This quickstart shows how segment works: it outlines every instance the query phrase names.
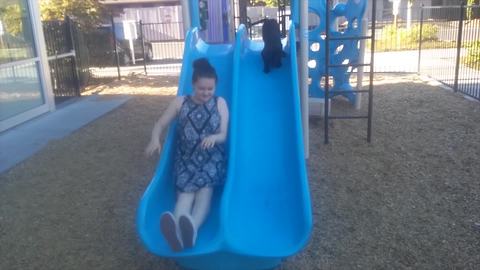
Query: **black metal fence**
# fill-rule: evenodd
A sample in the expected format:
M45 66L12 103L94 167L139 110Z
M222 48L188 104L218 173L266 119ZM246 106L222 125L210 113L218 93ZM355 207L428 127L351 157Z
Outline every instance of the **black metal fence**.
M90 67L91 77L95 79L102 78L118 78L134 74L162 75L169 74L179 74L181 69L181 61L183 57L184 40L185 36L183 22L157 23L127 22L121 23L113 22L112 18L112 23L103 25L94 30L89 32L86 36L86 42L89 49Z
M391 16L386 20L377 22L375 46L375 72L401 72L425 74L441 82L450 87L476 99L480 99L480 6L476 5L470 6L458 5L456 6L428 6L413 8L409 11L401 9L400 14L409 14L410 20L406 20L405 16L396 20ZM367 45L366 57L370 57Z
M86 41L84 31L74 22L71 23L72 27L71 28L73 48L75 51L75 62L78 74L80 92L82 92L85 86L89 84L91 76L89 66L90 68L90 63L89 50L86 45Z
M150 55L149 58L151 62L147 65L145 63L145 72L150 75L159 74L179 74L181 69L181 64L183 56L185 35L183 22L159 23L142 23L140 20L139 25L141 32L140 37L142 40L146 56Z
M50 69L51 81L56 101L58 101L65 97L79 96L80 92L77 74L74 60L75 56L71 49L73 49L69 22L67 21L47 21L43 22L43 26Z
M393 10L384 10L381 16L382 20L376 22L375 29L375 72L402 72L413 73L418 71L418 52L420 20L421 11L420 8L415 8L407 9L398 9L398 17L393 16ZM366 47L366 59L370 58L370 40ZM367 34L371 36L371 21Z
M152 75L179 74L183 55L185 33L182 22L159 23L125 22L120 23L114 22L99 27L94 30L84 31L68 19L64 22L44 22L44 29L55 94L57 97L78 95L85 84L94 82L98 78L118 78L136 73ZM377 22L376 31L375 72L408 72L425 74L469 96L480 100L480 6L449 6L423 7L399 12L403 14L410 13L409 20L398 18ZM261 37L261 32L254 30L262 25L253 23L250 28L252 36ZM370 58L367 45L366 57ZM71 55L73 50L75 57Z
M460 5L462 6L440 7L424 7L422 12L429 12L436 19L432 20L421 20L421 27L419 49L418 70L420 74L425 74L466 95L480 100L480 19L478 15L480 11L480 5L472 6ZM432 32L436 32L436 39L431 39Z
M81 87L87 83L89 77L88 64L88 58L82 45L83 39L82 31L80 31L78 25L68 18L63 21L46 21L42 22L44 33L51 77L51 81L56 102L60 102L71 97L79 96Z

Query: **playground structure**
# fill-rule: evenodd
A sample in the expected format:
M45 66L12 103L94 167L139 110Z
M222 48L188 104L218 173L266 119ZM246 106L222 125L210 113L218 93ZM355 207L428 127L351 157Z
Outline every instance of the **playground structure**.
M358 42L362 30L358 23L362 18L366 4L366 0L350 0L345 4L338 4L334 10L335 16L345 16L351 24L344 33L332 34L327 32L324 40L313 39L314 33L321 34L323 26L330 28L329 17L321 14L327 10L321 1L310 1L310 9L319 14L320 25L310 32L311 43L320 42L320 50L314 52L308 44L307 8L306 1L292 1L292 21L289 26L287 36L283 41L286 56L281 68L264 75L261 54L263 42L250 40L245 26L238 27L233 43L205 43L202 29L208 25L200 23L199 1L184 1L184 17L190 19L191 28L187 35L178 91L178 95L188 95L193 88L191 82L193 60L206 56L217 70L219 78L215 93L225 98L230 108L231 119L227 144L228 154L228 172L225 186L215 191L208 220L200 229L196 247L176 253L171 251L159 230L159 216L165 211L173 209L175 200L175 190L172 179L172 167L175 144L175 122L167 135L161 157L153 179L142 197L138 211L137 220L138 232L147 249L158 256L173 258L185 269L271 269L280 264L283 259L299 252L307 244L312 228L312 217L306 165L308 154L308 95L331 97L335 94L342 94L354 102L356 94L348 79L353 69L348 67L359 63ZM333 58L332 72L335 84L330 92L327 78L324 88L312 86L308 94L308 51L316 62L316 68L310 68L311 84L320 85L322 59L320 55L323 51L327 62L331 54ZM346 41L336 41L330 49L328 41L347 37ZM330 63L324 66L324 74L328 79ZM300 36L300 46L297 51L296 36ZM328 119L328 112L326 107L324 119ZM223 4L227 1L217 1Z
M341 36L358 37L362 34L362 25L361 20L365 12L366 2L359 1L356 5L353 0L349 2L336 5L332 11L333 16L329 16L330 40L329 47L330 51L328 55L331 63L336 66L331 68L329 73L333 77L334 85L331 89L331 93L335 95L341 94L348 98L351 103L355 103L357 97L356 93L352 92L353 88L350 84L349 80L353 66L358 62L360 51L358 47L358 39L341 40ZM320 80L325 79L326 71L326 65L322 64L326 61L326 52L327 48L326 39L327 18L322 14L326 14L325 1L311 1L310 6L310 14L314 14L320 18L318 26L308 32L309 47L309 76L312 82L309 86L309 93L311 97L320 98L325 99L325 86L320 85ZM344 19L347 27L341 30L337 28L339 19ZM340 93L335 93L336 89L345 91ZM356 63L347 66L350 63Z

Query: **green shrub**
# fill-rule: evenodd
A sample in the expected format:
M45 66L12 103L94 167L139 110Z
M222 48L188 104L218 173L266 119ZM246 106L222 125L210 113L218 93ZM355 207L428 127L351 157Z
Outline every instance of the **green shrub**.
M424 24L422 30L422 41L434 41L438 40L438 32L439 30L437 26L432 24ZM420 25L415 25L415 27L414 27L419 34L420 31Z
M420 24L413 24L410 29L395 27L392 23L383 28L379 39L376 39L376 51L389 51L408 50L417 49L419 45ZM422 47L428 48L445 47L452 47L449 42L443 41L439 41L437 35L439 30L437 26L432 24L423 24L422 33Z
M475 41L467 44L467 54L463 59L464 64L472 68L479 69L480 69L480 41Z
M383 28L382 35L382 40L394 40L392 41L398 40L402 43L406 44L411 43L419 43L420 24L413 24L410 29L402 28L398 28L393 25L388 25ZM437 33L438 35L438 27L434 25L430 24L424 24L422 30L422 41L431 41L438 40Z

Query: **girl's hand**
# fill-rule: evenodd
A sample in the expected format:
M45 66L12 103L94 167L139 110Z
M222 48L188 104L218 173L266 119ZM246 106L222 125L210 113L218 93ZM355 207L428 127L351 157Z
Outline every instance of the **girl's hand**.
M151 156L154 152L158 152L160 155L161 149L161 145L159 141L157 140L151 140L149 144L145 150L145 154L148 156Z
M203 149L208 149L213 148L216 142L216 137L215 135L211 135L209 136L204 138L201 144L201 145Z

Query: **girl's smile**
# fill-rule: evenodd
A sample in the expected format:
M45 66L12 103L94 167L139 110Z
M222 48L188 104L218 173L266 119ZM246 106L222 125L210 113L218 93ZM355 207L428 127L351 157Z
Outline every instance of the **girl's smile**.
M208 101L213 95L215 91L215 86L216 82L214 78L208 78L202 77L204 78L200 78L195 82L194 87L194 93L193 100L199 103L204 103Z

